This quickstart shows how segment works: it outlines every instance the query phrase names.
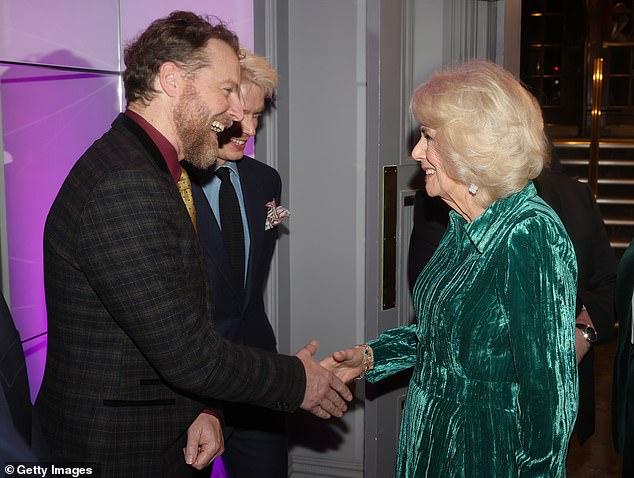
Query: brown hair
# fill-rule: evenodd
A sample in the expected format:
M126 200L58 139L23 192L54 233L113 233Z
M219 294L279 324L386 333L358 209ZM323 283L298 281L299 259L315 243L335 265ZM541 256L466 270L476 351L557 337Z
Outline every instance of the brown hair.
M185 11L175 11L166 17L156 20L133 42L126 47L124 54L126 69L123 77L127 104L140 100L146 103L151 101L156 91L153 87L153 82L163 63L172 61L187 72L191 73L208 65L208 58L202 53L210 39L217 39L225 42L239 55L239 44L237 36L219 20Z

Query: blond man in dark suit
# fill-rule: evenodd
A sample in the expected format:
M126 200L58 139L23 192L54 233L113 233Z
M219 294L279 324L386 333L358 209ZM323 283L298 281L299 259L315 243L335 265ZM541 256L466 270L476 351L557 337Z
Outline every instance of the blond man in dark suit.
M213 169L193 175L199 180L193 182L193 192L198 218L198 230L212 288L216 326L219 334L233 342L273 352L277 351L275 335L266 313L263 294L278 235L278 227L267 223L267 216L274 204L280 206L282 186L280 176L273 167L243 154L248 141L255 136L261 115L272 98L277 84L277 73L266 59L244 49L241 59L241 93L244 118L219 135L219 158ZM223 462L230 478L285 478L288 474L288 458L285 419L284 413L251 405L224 402L223 415L225 447ZM227 244L222 224L221 192L222 182L216 171L225 167L234 186L240 208L239 221L242 227L244 242L240 244L245 259L236 281L231 272L231 244Z

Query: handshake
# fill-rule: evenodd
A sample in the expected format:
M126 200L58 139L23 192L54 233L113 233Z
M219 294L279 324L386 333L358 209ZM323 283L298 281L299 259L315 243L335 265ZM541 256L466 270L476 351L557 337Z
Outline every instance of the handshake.
M372 349L366 345L359 346L335 352L318 363L313 358L319 348L319 343L313 340L297 352L296 356L303 363L306 375L306 387L304 399L299 407L323 419L327 419L332 416L341 417L347 409L347 404L352 398L352 394L346 384L354 379L363 377L365 373L373 368L373 362Z
M319 346L318 342L313 340L297 352L296 356L303 364L306 376L306 388L301 408L323 419L327 419L333 416L341 417L347 409L347 404L353 397L346 384L355 378L361 377L373 367L372 349L368 346L359 346L335 352L318 363L314 358ZM183 451L186 463L198 470L202 470L224 452L224 438L219 419L215 416L202 412L190 426L187 432L187 443Z

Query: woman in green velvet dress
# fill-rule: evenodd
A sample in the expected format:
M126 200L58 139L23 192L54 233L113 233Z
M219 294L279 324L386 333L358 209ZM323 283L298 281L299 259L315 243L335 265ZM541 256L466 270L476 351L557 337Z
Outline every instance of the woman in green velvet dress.
M565 477L565 457L577 410L577 377L575 347L575 303L577 268L573 247L556 213L537 195L531 180L539 175L547 156L547 146L540 109L533 97L507 71L487 61L475 61L437 73L413 94L412 111L421 125L421 138L411 154L426 173L426 190L430 196L439 196L452 207L449 226L434 256L421 273L413 290L417 324L387 331L367 344L336 353L324 362L346 381L361 373L372 383L406 368L414 367L401 427L396 469L397 477Z

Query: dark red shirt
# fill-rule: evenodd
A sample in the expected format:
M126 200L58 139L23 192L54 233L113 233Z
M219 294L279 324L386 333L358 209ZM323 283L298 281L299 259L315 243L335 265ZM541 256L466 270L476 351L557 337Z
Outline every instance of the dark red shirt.
M142 128L155 144L161 153L172 176L175 182L178 182L182 170L177 153L174 147L164 135L162 134L146 120L140 115L132 110L126 109L125 114Z

